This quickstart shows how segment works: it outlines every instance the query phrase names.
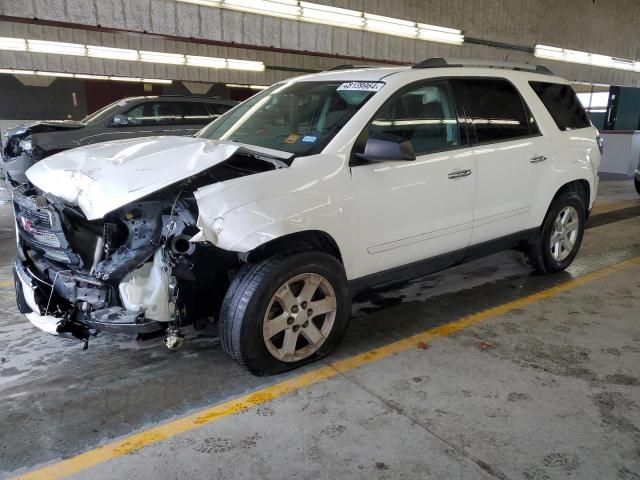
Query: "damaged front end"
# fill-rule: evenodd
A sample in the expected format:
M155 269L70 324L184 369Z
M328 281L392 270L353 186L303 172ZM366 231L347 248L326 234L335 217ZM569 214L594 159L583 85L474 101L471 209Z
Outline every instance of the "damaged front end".
M240 265L238 254L220 249L210 243L190 241L200 230L196 225L199 212L194 193L198 188L218 182L287 166L283 162L242 151L238 151L227 160L197 174L110 212L97 220L88 220L80 208L29 184L19 185L13 192L18 250L15 268L16 294L19 308L35 326L50 333L82 339L86 346L90 337L101 331L144 336L167 332L167 347L174 348L181 344L180 327L191 324L198 328L216 319L230 281Z

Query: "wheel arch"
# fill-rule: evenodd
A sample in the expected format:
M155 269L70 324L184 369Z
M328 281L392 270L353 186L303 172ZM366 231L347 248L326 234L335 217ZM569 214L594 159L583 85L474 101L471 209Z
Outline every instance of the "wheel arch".
M553 195L546 203L540 206L535 215L535 221L534 225L538 227L542 225L547 215L557 198L566 192L576 192L584 203L587 215L588 215L592 204L592 200L591 195L594 190L589 180L584 178L578 178L566 182L557 187L553 193Z
M589 211L591 196L591 186L589 182L585 179L578 179L573 181L566 183L558 189L551 202L550 205L561 195L566 192L569 191L577 193L583 201L585 206L586 210Z
M320 230L307 230L287 234L261 244L249 251L242 254L243 261L254 262L260 261L285 251L295 252L311 250L320 251L331 255L344 265L342 253L335 239L327 232Z

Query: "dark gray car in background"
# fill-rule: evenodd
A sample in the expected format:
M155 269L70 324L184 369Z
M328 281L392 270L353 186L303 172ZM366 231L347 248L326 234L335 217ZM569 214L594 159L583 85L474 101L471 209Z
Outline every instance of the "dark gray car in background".
M234 101L209 97L169 96L147 96L122 99L104 107L80 121L63 120L57 121L38 121L13 126L2 133L2 170L10 184L18 184L26 182L25 170L40 160L56 153L77 147L100 142L137 137L165 135L190 136L238 103Z

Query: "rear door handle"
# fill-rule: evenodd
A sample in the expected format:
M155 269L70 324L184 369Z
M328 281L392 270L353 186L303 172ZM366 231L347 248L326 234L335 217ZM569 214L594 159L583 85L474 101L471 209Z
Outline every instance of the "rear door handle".
M465 170L457 170L452 172L448 174L448 178L450 179L454 179L466 177L472 174L472 171L467 169L463 169Z
M549 158L545 155L534 155L530 160L531 163L540 163L545 161Z

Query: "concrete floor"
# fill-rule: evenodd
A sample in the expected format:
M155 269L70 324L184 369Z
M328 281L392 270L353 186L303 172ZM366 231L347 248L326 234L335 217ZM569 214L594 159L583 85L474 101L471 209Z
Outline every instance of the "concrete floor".
M315 478L554 479L559 478L640 480L640 267L637 263L547 298L543 298L452 334L341 373L314 384L76 473L76 478ZM84 353L79 343L49 336L36 330L16 312L10 280L14 241L6 191L0 193L0 477L26 472L39 465L71 457L117 438L228 400L316 369L318 365L277 377L252 378L224 358L213 336L192 331L182 351L169 353L157 339L141 343L119 336L98 336ZM346 340L325 365L523 297L640 256L640 201L631 182L603 182L598 206L590 222L580 254L568 272L548 277L531 274L514 252L506 252L415 281L403 287L373 292L357 302Z

